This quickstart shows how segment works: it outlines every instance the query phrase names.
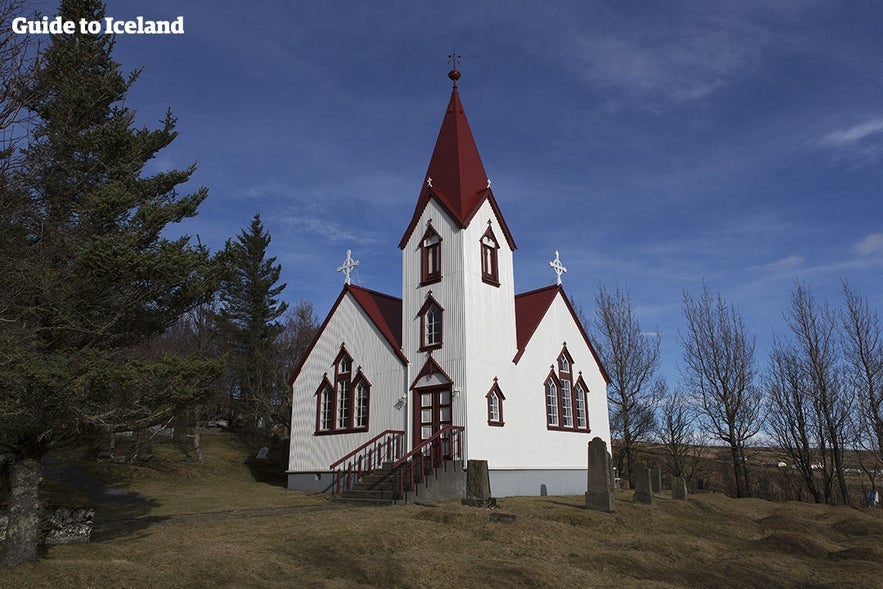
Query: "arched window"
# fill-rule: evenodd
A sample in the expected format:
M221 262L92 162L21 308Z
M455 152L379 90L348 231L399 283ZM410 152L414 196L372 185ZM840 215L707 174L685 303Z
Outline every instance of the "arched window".
M558 391L554 377L550 375L547 379L545 383L546 411L547 415L547 425L551 427L556 427L559 425L558 414Z
M504 425L503 416L503 402L505 399L495 377L494 384L486 395L488 414L488 425L500 427Z
M369 399L370 385L365 379L361 379L356 388L355 410L354 423L354 428L367 428L368 424L368 403Z
M420 243L421 253L421 284L427 284L439 281L441 277L441 237L430 224Z
M481 248L481 258L482 280L486 283L490 284L494 286L499 286L498 257L498 252L499 246L491 228L489 227L480 240Z
M334 412L335 407L334 396L334 390L326 375L319 387L317 391L317 415L316 426L317 432L323 432L332 431L335 425Z
M345 346L341 344L340 351L332 364L334 368L333 382L327 372L316 393L317 401L316 434L331 434L364 431L368 430L368 413L370 390L370 384L359 367L354 374L352 357L347 352Z
M443 314L444 310L435 300L430 293L427 297L426 301L418 313L420 318L420 327L421 331L420 350L426 350L441 347L443 343Z
M580 373L575 376L573 368L573 359L565 346L554 364L545 382L545 390L547 421L547 428L552 429L585 432L589 432L589 424L587 398L588 389Z

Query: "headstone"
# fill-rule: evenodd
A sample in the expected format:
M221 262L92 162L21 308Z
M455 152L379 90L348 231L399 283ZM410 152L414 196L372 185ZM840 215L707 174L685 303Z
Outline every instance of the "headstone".
M269 450L268 447L264 447L260 448L257 454L257 459L260 460L267 460L268 458L268 454Z
M878 507L880 500L880 494L876 489L872 489L868 491L866 497L866 501L867 507L875 509Z
M760 499L768 500L772 500L772 497L770 481L768 475L762 474L758 479L758 495Z
M687 490L686 479L682 477L672 477L671 479L672 495L673 500L687 500Z
M635 489L633 498L633 502L654 505L654 498L652 490L651 473L650 469L646 467L638 467L635 473Z
M465 505L481 507L492 507L497 503L491 495L487 460L468 460L467 465L466 488L466 496L461 502Z
M588 476L586 498L586 508L609 513L615 511L612 470L610 466L611 458L607 451L606 442L599 437L595 437L588 445Z
M661 493L662 489L662 483L661 470L656 467L651 468L651 485L653 493Z

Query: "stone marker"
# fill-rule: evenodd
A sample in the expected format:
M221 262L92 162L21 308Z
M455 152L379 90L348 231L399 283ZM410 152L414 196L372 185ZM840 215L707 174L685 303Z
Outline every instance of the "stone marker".
M257 455L257 459L260 460L267 460L268 458L268 451L269 451L268 447L261 447L258 452Z
M656 467L651 468L651 485L653 493L661 493L662 487L662 478L660 469Z
M496 505L496 501L491 495L489 478L488 465L486 460L468 460L467 465L466 488L466 497L460 501L465 505L481 507L492 507Z
M588 475L586 499L586 508L610 513L615 511L612 471L610 465L611 459L606 447L606 442L599 437L595 437L588 445Z
M687 500L687 492L686 479L681 477L671 477L672 498L675 500Z
M654 497L652 492L651 473L650 469L646 467L638 467L635 473L635 489L633 499L634 502L654 505Z

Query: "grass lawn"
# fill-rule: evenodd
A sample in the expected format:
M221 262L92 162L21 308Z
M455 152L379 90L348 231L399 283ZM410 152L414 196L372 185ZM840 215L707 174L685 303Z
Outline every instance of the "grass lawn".
M465 507L453 502L433 506L355 507L330 505L325 496L293 492L255 482L243 462L246 450L225 434L208 438L206 465L179 463L172 450L160 452L151 468L104 464L90 466L97 475L148 498L141 504L100 511L96 519L110 525L90 544L49 547L40 563L0 572L0 587L370 587L757 587L832 588L883 587L883 511L864 511L851 508L733 499L714 494L694 495L685 503L659 497L655 506L631 504L629 491L618 496L615 515L584 510L582 497L501 498L497 511L517 516L513 523L492 522L489 510Z

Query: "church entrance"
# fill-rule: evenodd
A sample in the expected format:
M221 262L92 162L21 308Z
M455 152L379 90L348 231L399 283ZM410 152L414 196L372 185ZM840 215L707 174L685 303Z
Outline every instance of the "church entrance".
M451 384L440 386L415 389L414 394L414 434L413 438L415 447L446 426L452 425L452 401ZM447 432L440 437L434 445L436 452L445 458L452 458L451 432ZM427 446L423 453L428 454L430 450Z

